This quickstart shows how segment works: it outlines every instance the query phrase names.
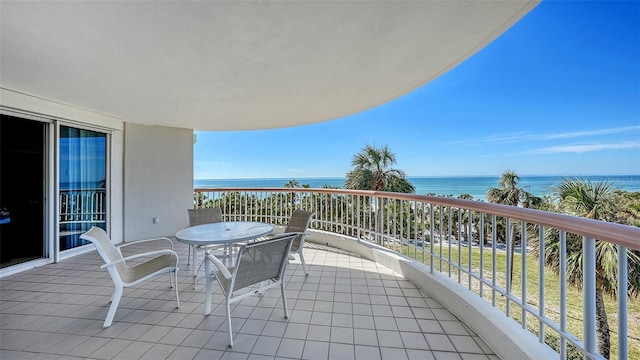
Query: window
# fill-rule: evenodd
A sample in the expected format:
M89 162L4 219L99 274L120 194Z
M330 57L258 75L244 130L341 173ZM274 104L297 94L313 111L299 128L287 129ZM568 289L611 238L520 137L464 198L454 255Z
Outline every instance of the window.
M107 134L99 132L64 126L60 126L60 132L59 147L60 151L59 164L59 204L60 208L59 217L59 232L60 252L87 244L87 242L80 239L80 235L92 226L97 226L106 230L107 197L106 193L107 183Z

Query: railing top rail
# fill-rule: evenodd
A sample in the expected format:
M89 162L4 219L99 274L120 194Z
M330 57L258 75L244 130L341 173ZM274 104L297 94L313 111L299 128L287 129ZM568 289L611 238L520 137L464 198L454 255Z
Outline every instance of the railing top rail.
M434 196L363 190L304 188L252 188L222 187L220 188L199 188L194 190L198 192L247 192L320 193L343 195L352 195L420 202L459 208L506 217L561 230L600 240L609 242L640 251L640 228L551 212L485 202Z

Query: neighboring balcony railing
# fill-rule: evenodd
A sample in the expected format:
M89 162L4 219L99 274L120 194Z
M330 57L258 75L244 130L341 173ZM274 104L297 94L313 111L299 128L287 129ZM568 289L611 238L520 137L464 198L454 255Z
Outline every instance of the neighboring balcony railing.
M444 274L491 304L556 350L561 360L578 353L589 359L603 359L596 351L596 240L615 244L618 252L618 294L627 294L628 283L627 249L640 250L640 228L633 227L542 211L461 199L381 192L336 189L272 188L217 188L194 190L194 207L221 206L226 220L249 220L285 225L293 211L297 208L315 212L310 228L327 231L384 246L429 266L429 271ZM612 345L620 359L628 359L627 296L617 296L617 336L612 336ZM567 246L576 246L576 241L581 242L583 257L583 283L580 291L567 284ZM556 274L549 273L543 259L553 251L559 254L557 288L553 289L548 279ZM577 317L582 317L582 331L568 328L568 313L581 303L582 311ZM579 304L570 303L569 290L579 292ZM550 237L556 238L559 249L546 249Z
M60 190L59 200L60 208L59 221L61 224L72 223L89 223L104 222L106 213L106 193L105 189L72 189L68 190Z
M80 234L88 230L92 226L98 226L104 228L106 224L106 190L103 188L89 188L85 189L68 189L60 190L59 197L59 222L60 250L67 250L87 243L79 238Z

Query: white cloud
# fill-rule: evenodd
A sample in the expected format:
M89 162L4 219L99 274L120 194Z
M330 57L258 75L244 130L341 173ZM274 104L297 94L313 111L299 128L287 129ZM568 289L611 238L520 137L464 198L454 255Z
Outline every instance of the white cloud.
M453 141L445 143L445 145L467 145L488 144L511 143L528 140L534 140L535 136L527 134L517 134L506 134L487 137L486 138L466 139L457 141Z
M603 150L611 150L635 148L640 147L640 140L635 142L623 142L619 143L597 144L587 144L565 145L545 147L528 151L527 154L543 154L566 153L582 153Z
M629 133L637 135L640 130L640 125L635 125L633 126L599 129L559 133L531 134L517 133L496 135L483 138L466 139L444 143L447 145L468 145L491 144L502 144L529 141L541 141L563 139L598 136Z
M620 127L617 128L601 129L582 131L563 133L546 135L543 139L560 139L580 137L596 136L625 133L629 132L640 131L640 125L636 126Z

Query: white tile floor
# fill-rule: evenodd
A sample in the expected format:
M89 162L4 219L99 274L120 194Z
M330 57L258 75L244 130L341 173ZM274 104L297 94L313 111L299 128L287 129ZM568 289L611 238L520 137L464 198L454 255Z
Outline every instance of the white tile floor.
M212 315L204 316L204 280L200 279L198 288L194 291L190 267L182 263L179 279L181 307L177 310L173 291L169 287L168 276L162 276L135 287L126 289L112 327L102 328L112 290L112 283L106 271L98 268L102 263L96 252L0 279L0 359L17 359L351 359L465 359L499 359L483 341L442 306L397 274L378 264L340 251L307 244L305 258L310 269L309 277L305 277L298 260L291 261L287 271L287 298L290 314L289 320L284 319L279 289L272 289L261 297L250 297L237 304L232 313L234 348L228 349L228 338L223 298L218 287L214 290ZM187 256L187 246L176 242L176 249L185 263ZM153 250L156 245L146 245L142 250Z

